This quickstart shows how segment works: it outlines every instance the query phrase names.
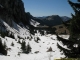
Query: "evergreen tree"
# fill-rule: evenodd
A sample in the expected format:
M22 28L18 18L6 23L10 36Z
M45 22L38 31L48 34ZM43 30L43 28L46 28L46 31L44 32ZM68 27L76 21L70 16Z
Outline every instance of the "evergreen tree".
M63 51L64 55L69 58L80 58L80 0L77 1L79 2L73 3L72 1L68 0L69 3L73 9L75 13L74 15L72 14L71 13L72 17L69 23L66 24L65 22L64 25L69 29L70 35L69 39L67 40L62 38L57 35L58 40L62 42L64 46L65 45L68 47L66 48L65 48L61 46L58 44L57 45L60 50Z
M2 45L2 40L0 38L0 53L4 55L7 55L7 51L3 44Z
M21 44L20 40L18 40L18 43Z
M24 51L22 52L27 54L31 52L31 48L28 42L28 45L26 47L26 42L24 40L21 45L21 49Z
M14 43L12 41L11 46L14 46Z
M29 43L28 43L26 51L27 54L31 52L31 47Z
M26 42L24 41L22 41L21 45L21 49L23 50L24 53L26 50Z
M6 42L4 40L4 48L8 47L6 46Z

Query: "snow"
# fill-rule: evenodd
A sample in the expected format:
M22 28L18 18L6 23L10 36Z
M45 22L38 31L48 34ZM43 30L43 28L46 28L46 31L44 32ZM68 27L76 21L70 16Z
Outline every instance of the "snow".
M0 54L0 59L3 60L53 60L57 58L66 57L60 53L63 53L61 52L60 51L57 46L57 43L61 44L61 43L57 41L56 35L52 35L50 34L41 36L38 30L37 33L34 35L32 35L28 32L30 31L24 27L22 27L19 25L18 25L14 22L13 21L14 27L15 28L10 27L8 24L3 21L4 25L8 28L6 29L8 30L14 34L15 39L5 36L7 37L3 38L0 36L0 37L2 40L3 43L5 40L7 47L7 48L11 48L8 50L8 52L7 56L1 55ZM28 54L22 53L21 46L21 44L17 43L18 41L19 39L22 43L22 40L25 40L27 46L28 42L29 43L32 49L32 51ZM65 38L68 39L69 37L69 35L60 35L60 36ZM36 38L39 37L40 39L38 42L37 44L34 40L38 39ZM51 47L53 51L49 52L46 51ZM29 36L29 39L31 35L32 36L32 39L31 40L27 39ZM14 46L11 46L12 41L14 44ZM22 38L20 40L18 37L18 36ZM34 53L37 51L38 51L38 53Z
M31 18L30 24L34 26L35 27L37 27L40 23L32 19Z

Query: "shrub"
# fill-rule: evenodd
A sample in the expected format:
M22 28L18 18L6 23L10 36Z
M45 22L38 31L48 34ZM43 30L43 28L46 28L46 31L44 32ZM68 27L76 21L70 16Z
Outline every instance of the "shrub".
M51 47L46 51L48 52L52 52L53 51Z
M12 41L11 46L14 46L14 43Z
M38 36L36 41L35 39L33 40L37 43L39 43L40 38Z

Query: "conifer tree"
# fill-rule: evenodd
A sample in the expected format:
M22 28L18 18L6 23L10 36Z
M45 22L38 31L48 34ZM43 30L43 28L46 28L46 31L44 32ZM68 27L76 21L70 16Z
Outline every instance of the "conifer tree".
M28 44L27 46L26 49L27 47L26 52L27 54L30 53L32 48L31 47L29 43Z
M4 48L8 47L6 46L6 42L4 40Z
M7 55L7 50L5 48L7 47L4 47L4 46L1 39L0 40L0 53L4 55Z
M22 41L21 48L24 54L25 52L27 54L31 52L31 47L28 42L28 45L26 47L26 42L24 41Z
M67 27L69 29L70 35L69 39L67 40L62 38L57 35L58 40L62 42L64 46L65 45L68 47L66 48L65 48L61 46L58 44L57 45L60 50L63 51L64 55L68 58L80 58L80 0L76 0L78 1L75 3L69 0L68 1L70 5L73 9L75 13L76 14L72 14L71 13L72 17L69 23L65 24L67 23L64 23L65 27Z
M24 53L26 50L26 42L24 41L22 41L21 45L21 49L23 50Z
M11 46L14 46L14 43L12 41Z

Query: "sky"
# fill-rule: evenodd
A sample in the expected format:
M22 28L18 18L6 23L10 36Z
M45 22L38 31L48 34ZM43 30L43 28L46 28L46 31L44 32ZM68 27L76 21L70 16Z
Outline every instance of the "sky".
M30 12L31 14L32 15L36 17L46 16L53 15L66 16L71 17L71 13L75 14L74 13L74 12L70 5L69 6L68 0L22 0L24 4L25 10L26 12ZM72 0L74 2L77 0Z

